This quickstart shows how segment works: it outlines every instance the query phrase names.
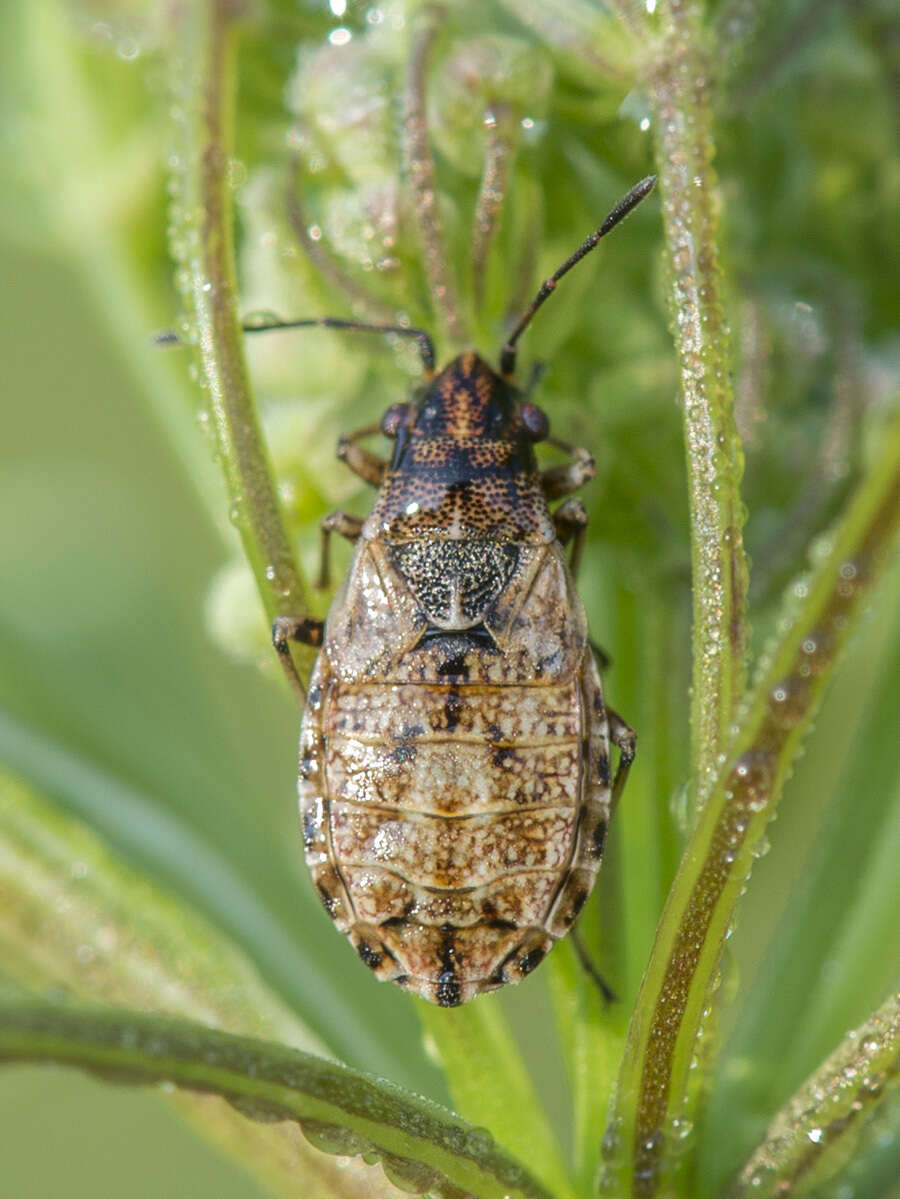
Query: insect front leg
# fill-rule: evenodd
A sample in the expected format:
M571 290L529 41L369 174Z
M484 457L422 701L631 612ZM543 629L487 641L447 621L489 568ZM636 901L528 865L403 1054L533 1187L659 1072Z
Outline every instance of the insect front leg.
M381 458L357 444L363 438L377 434L382 430L380 424L375 424L341 437L338 442L336 450L337 457L365 481L376 487L380 487L388 464Z
M628 774L636 753L636 732L614 710L606 708L609 723L610 739L620 752L619 760L611 791L611 808L614 810L626 782Z
M551 500L570 494L592 479L596 474L596 465L594 457L585 449L577 447L553 437L547 437L546 443L572 456L572 461L562 465L548 468L542 472L541 479L542 486L546 499Z
M331 586L331 568L330 537L332 533L337 533L352 542L360 536L364 522L362 518L340 511L336 511L323 518L321 525L321 545L320 568L318 587L323 590Z
M299 618L287 616L275 617L272 627L272 641L289 684L297 697L301 707L305 707L307 700L306 689L298 673L290 652L289 642L293 641L315 647L321 646L324 632L324 622L313 618Z

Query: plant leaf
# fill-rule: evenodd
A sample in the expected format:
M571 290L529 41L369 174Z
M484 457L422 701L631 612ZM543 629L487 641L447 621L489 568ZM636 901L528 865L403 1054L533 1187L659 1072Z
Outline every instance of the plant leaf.
M248 1117L264 1122L296 1120L309 1140L324 1152L381 1161L388 1176L404 1189L457 1199L472 1195L490 1199L550 1199L550 1194L507 1154L494 1146L492 1137L432 1103L375 1078L277 1044L239 1037L192 1023L123 1012L33 1002L0 1004L0 1060L15 1062L48 1062L80 1066L111 1080L130 1084L171 1082L188 1090L221 1095Z
M862 1026L849 1033L771 1122L761 1145L751 1154L731 1192L735 1198L751 1194L761 1198L805 1192L812 1186L820 1187L845 1165L862 1125L887 1099L895 1097L900 1074L900 992L893 993Z

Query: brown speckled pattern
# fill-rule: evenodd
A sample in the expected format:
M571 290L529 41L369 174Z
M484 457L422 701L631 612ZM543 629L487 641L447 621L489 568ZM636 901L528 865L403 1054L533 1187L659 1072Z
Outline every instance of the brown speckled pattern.
M525 977L572 924L595 882L609 816L609 730L583 612L549 514L515 392L474 355L463 355L419 395L416 422L398 449L328 621L301 733L300 800L307 861L324 906L370 969L443 1006L455 1006L479 993Z

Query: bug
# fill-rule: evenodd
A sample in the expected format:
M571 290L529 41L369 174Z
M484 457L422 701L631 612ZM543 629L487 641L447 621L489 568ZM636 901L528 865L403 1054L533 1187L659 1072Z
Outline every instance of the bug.
M424 330L322 318L251 325L252 331L318 326L407 336L417 341L425 376L409 401L390 406L379 423L341 438L337 455L379 493L366 520L336 511L322 523L322 584L328 584L330 536L335 532L355 543L353 560L325 621L278 617L272 639L289 680L305 705L300 738L299 798L306 860L325 909L372 972L447 1008L527 976L573 925L592 889L601 861L608 824L634 758L636 734L604 701L602 685L574 580L587 526L585 505L571 494L596 474L592 454L551 436L548 418L514 383L518 339L561 279L653 189L650 176L625 195L602 224L542 286L502 347L498 372L471 350L436 372L433 342ZM304 688L289 653L290 640L320 647L308 690ZM541 440L569 455L567 463L539 470L534 448ZM379 458L359 442L379 432L394 443L389 461ZM611 778L610 744L619 750L617 769Z

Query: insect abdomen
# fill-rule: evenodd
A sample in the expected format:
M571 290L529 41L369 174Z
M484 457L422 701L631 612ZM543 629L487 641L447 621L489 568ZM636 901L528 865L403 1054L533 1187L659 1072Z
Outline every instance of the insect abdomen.
M596 760L607 752L596 736L593 668L589 658L571 681L549 685L491 685L345 684L330 677L315 722L309 724L301 799L309 865L327 908L377 975L405 983L433 1001L449 1006L529 973L576 916L571 897L587 897L596 871L608 810L608 793Z

